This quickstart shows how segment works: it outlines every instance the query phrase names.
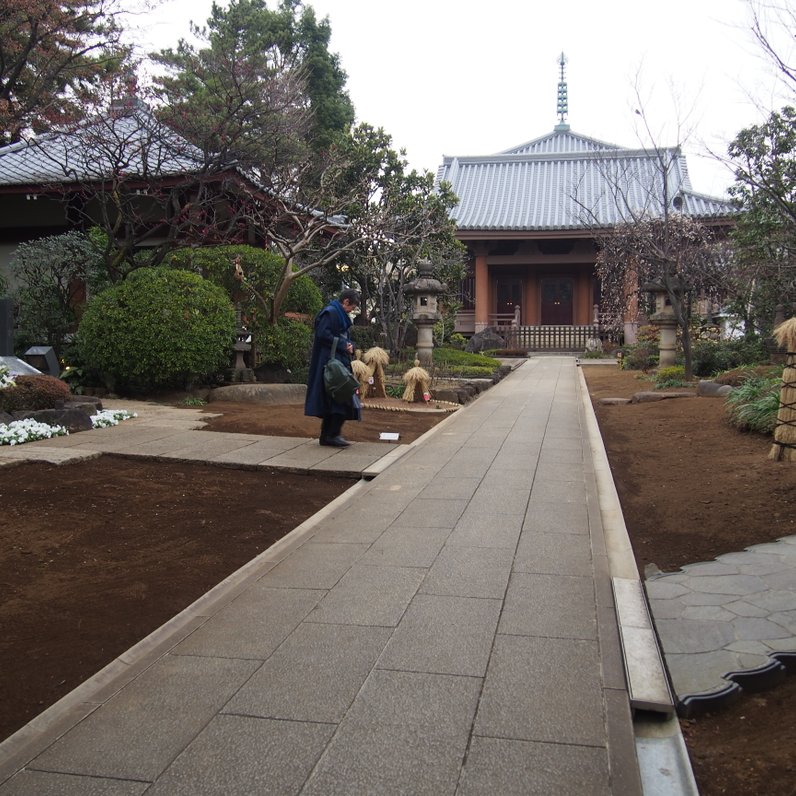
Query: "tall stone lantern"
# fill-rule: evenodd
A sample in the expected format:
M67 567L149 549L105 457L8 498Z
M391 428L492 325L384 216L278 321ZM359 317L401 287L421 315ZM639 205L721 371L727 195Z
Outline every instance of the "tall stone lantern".
M417 358L420 362L421 366L428 367L432 365L433 357L433 327L435 322L440 319L437 297L447 291L447 286L431 276L433 267L431 262L427 260L421 260L418 264L418 277L404 287L404 292L412 298L412 318L417 328Z
M649 318L650 323L658 328L660 333L659 346L659 367L667 367L676 365L676 344L677 320L666 289L661 283L646 283L641 289L652 294L655 301L655 311Z

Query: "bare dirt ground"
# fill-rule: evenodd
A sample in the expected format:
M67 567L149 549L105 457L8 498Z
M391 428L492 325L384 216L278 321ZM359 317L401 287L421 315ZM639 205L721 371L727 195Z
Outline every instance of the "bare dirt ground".
M0 672L0 738L5 737L349 487L350 481L188 464L105 457L62 467L34 463L0 468ZM721 399L685 398L646 404L595 408L641 571L650 562L665 570L796 532L796 467L767 461L768 440L736 432L725 422ZM771 691L746 697L715 714L682 723L702 795L796 794L796 677ZM206 410L224 414L210 420L210 430L314 437L320 421L302 416L302 407L211 403ZM375 441L381 431L397 431L407 443L446 416L441 413L408 413L368 409L363 423L346 423L343 435L354 441ZM650 385L613 366L586 366L584 370L593 397L628 397Z
M583 366L640 572L650 563L665 571L796 533L796 465L767 460L771 439L738 432L726 420L721 398L675 398L657 402L601 407L599 397L629 397L652 386L632 371L622 371L614 366ZM742 696L736 703L700 718L681 722L698 784L702 796L725 794L736 796L793 796L796 792L796 677L791 677L772 691Z

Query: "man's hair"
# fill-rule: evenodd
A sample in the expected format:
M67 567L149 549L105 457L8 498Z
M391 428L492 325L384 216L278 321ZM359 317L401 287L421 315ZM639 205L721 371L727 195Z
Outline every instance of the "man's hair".
M361 303L361 297L359 292L353 289L344 289L340 294L338 299L341 303L347 299L351 303L359 307Z

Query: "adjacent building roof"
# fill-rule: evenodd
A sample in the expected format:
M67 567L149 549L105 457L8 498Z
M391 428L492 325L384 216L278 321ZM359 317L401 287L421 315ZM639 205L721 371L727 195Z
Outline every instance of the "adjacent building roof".
M80 124L67 131L44 134L34 139L0 148L0 186L36 186L100 181L120 172L127 176L145 179L162 178L200 172L206 164L202 152L170 128L160 123L143 103L135 102L129 106Z
M691 187L685 157L678 148L647 149L626 149L573 132L563 122L551 133L490 156L446 157L437 174L437 182L448 181L461 202L450 213L460 230L509 231L564 231L611 227L644 215L661 215L665 196L673 209L695 217L710 219L727 218L736 212L729 201L696 193Z

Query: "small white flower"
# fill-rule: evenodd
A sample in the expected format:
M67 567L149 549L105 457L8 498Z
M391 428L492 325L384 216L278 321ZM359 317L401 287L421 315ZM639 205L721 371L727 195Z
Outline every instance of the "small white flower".
M127 410L102 410L92 416L92 424L94 428L104 428L116 425L123 420L136 417L137 413L132 413Z
M40 439L46 439L56 436L68 436L68 432L63 426L53 426L30 419L13 421L8 424L0 424L0 445L15 445Z

